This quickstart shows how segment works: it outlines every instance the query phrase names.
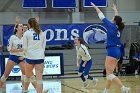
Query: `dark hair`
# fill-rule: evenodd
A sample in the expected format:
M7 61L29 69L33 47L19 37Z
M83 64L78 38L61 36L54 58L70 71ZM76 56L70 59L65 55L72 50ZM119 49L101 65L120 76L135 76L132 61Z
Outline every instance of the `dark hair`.
M40 31L40 27L38 23L35 18L30 18L28 21L28 22L30 26L30 28L33 28L36 33L39 34L40 34L41 30Z
M17 29L19 25L18 23L16 26L15 24L14 30L14 34L18 33L17 32Z
M82 38L78 37L77 38L80 42L80 44L84 44L84 42Z
M119 16L115 16L114 19L115 22L118 27L118 30L121 31L123 30L125 26L123 22L122 23L122 18Z

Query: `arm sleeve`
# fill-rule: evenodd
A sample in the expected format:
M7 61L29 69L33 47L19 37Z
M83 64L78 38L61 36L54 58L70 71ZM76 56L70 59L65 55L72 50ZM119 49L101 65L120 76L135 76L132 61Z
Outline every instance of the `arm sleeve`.
M102 20L106 17L104 15L101 11L100 13L98 13L99 18Z
M11 51L13 43L13 36L11 36L8 41L7 50L10 51Z

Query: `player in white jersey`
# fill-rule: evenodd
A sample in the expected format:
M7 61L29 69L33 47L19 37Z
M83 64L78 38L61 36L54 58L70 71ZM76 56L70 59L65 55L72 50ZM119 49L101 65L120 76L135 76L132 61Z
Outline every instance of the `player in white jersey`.
M45 53L44 55L46 43L46 38L44 34L40 29L39 25L36 19L35 18L31 18L28 20L28 24L29 30L24 33L23 40L23 46L25 54L26 62L26 73L27 71L25 81L25 87L24 85L25 92L28 91L28 87L31 79L32 77L33 68L35 68L36 79L37 85L36 84L37 89L37 93L42 93L43 89L43 83L42 76L44 67L44 63Z
M8 47L7 46L9 53L10 51L10 55L8 61L6 65L4 74L3 75L0 80L0 87L4 87L6 79L7 79L11 71L16 64L19 64L22 74L21 79L23 85L24 81L23 79L25 76L25 70L24 59L23 55L24 55L22 46L23 40L23 25L21 24L17 24L15 27L15 35L13 35L10 37Z
M32 80L31 81L33 82L31 82L35 89L36 87L36 82L35 77L33 72L32 75ZM28 30L28 26L25 24L23 24L23 35L25 31L26 32ZM19 24L20 22L20 17L18 16L16 16L16 19L15 26ZM25 75L23 76L22 74L21 79L23 83L22 84L22 88L24 92L24 83ZM26 64L24 61L24 66ZM22 41L22 43L23 43L23 42ZM25 72L26 74L26 71Z
M89 85L87 81L89 78L89 80L93 80L93 84L94 82L93 86L95 87L97 84L98 79L96 79L90 76L89 73L90 69L92 65L92 59L89 53L87 48L83 43L82 39L79 37L77 37L77 39L76 37L74 41L76 45L77 59L77 66L79 67L78 74L82 80L84 85L84 88L88 87L88 85ZM81 58L81 62L79 65L80 57Z

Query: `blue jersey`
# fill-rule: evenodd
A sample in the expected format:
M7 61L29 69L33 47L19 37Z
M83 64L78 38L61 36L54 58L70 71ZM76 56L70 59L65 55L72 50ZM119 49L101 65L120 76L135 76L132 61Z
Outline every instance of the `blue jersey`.
M120 30L119 32L118 28L116 24L111 22L106 18L105 17L102 21L107 25L107 47L120 47L121 46L120 37Z

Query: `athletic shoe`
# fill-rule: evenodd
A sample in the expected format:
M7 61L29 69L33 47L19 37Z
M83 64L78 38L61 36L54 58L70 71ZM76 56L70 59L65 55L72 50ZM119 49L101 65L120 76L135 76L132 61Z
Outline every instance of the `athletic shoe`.
M87 88L89 85L89 83L88 82L84 82L83 84L83 88Z
M96 87L98 82L98 79L94 78L93 79L93 87Z
M27 90L22 90L22 93L29 93L29 91Z
M122 93L130 93L130 88L126 87L124 87L121 89Z
M48 93L48 90L44 90L43 93Z
M109 91L105 88L103 92L104 93L109 93Z

